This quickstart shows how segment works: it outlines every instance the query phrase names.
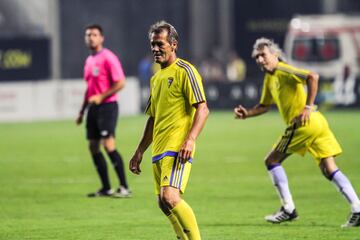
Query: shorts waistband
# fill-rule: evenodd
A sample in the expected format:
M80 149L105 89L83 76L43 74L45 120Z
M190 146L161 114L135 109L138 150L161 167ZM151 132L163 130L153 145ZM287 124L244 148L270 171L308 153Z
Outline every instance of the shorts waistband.
M161 154L156 155L152 157L152 163L154 163L158 161L167 156L170 157L172 157L177 158L178 154L178 152L171 151L167 151ZM193 159L194 158L191 158L187 161L191 163L192 163Z

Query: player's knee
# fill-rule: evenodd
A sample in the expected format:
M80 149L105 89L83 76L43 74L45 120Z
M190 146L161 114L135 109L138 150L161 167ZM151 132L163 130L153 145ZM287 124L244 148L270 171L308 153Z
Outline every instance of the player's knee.
M161 202L167 206L167 207L171 209L175 207L180 200L181 200L180 197L174 194L166 192L164 192L160 197Z
M103 142L103 146L106 152L108 153L113 152L116 148L115 141L112 139L105 139Z
M331 181L335 173L339 170L335 162L335 161L334 157L330 157L322 159L319 166L323 175L329 180Z
M268 156L266 158L265 156L264 163L267 168L273 165L279 164L278 163L277 161L273 159Z
M104 142L103 146L106 152L109 153L110 153L116 150L115 146L116 145L112 143L108 143Z
M281 166L281 162L274 160L269 159L265 159L265 165L268 171L269 171L276 167Z
M320 165L320 168L322 173L324 177L330 181L332 180L332 173L329 172L325 166Z

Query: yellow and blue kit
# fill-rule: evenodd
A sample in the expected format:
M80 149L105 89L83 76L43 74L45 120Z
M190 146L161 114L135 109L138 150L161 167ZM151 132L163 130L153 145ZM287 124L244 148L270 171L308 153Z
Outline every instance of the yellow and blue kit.
M310 72L306 70L296 68L283 62L279 62L277 67L274 72L265 74L260 104L268 105L272 104L276 105L282 117L287 125L285 132L274 146L277 151L285 153L297 153L304 155L306 151L309 151L319 164L322 158L339 155L342 151L340 146L329 127L327 122L323 115L319 112L314 110L311 114L309 123L304 126L301 126L293 120L298 116L305 107L306 103L307 94L305 90L305 84Z
M184 192L190 171L192 159L195 152L195 145L192 157L189 161L183 164L177 159L178 153L187 136L192 125L195 109L193 105L199 103L206 101L201 76L193 65L179 58L168 67L159 70L151 79L150 84L150 97L145 112L150 116L154 118L152 154L153 167L156 186L156 193L159 194L159 190L161 186L172 186L178 188Z

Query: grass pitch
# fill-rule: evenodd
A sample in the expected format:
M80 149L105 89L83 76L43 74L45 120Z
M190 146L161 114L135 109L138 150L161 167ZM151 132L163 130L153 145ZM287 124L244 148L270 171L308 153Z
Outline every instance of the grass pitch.
M86 193L99 189L99 183L89 155L83 126L78 127L71 121L59 122L17 123L0 124L1 139L0 148L0 239L99 239L103 240L122 239L155 239L159 240L176 239L167 220L158 209L153 191L150 151L144 156L141 176L132 175L128 170L127 176L134 195L131 199L85 198ZM190 180L184 198L193 208L197 218L203 239L259 239L276 240L280 239L353 240L360 239L360 229L341 229L340 224L344 223L349 213L349 208L345 200L321 174L315 163L308 154L305 158L293 155L284 164L300 218L297 222L275 225L264 222L263 216L278 209L280 204L262 160L285 127L276 112L244 121L234 120L232 112L212 112L206 126L197 142L197 150ZM329 112L325 114L344 151L337 162L341 169L350 179L360 194L360 161L359 157L360 119L360 112ZM117 131L117 145L127 164L140 139L146 119L144 115L136 117L120 118ZM108 165L113 187L117 185L116 177L111 165Z

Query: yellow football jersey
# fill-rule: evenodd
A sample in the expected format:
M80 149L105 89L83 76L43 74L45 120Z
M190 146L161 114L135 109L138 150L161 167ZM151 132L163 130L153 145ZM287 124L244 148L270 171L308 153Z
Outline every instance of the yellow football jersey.
M194 104L206 101L201 76L193 65L179 58L174 63L167 67L158 71L151 79L150 84L150 97L145 112L154 118L153 141L152 150L153 162L159 160L165 156L174 156L180 149L191 127L195 111Z
M306 70L299 69L289 65L283 62L279 62L276 70L272 73L267 73L265 74L260 104L269 105L275 103L282 117L287 124L290 124L295 117L299 115L304 108L306 104L306 100L307 96L305 89L306 80L310 72Z

